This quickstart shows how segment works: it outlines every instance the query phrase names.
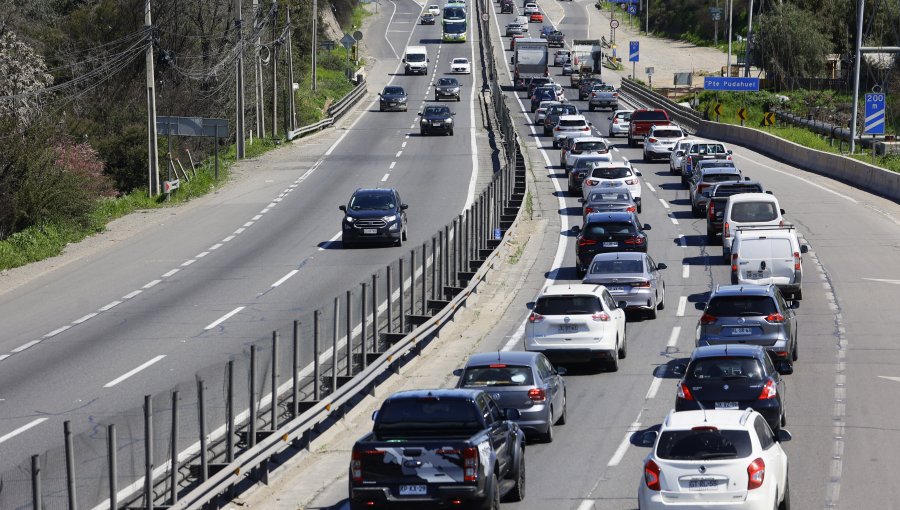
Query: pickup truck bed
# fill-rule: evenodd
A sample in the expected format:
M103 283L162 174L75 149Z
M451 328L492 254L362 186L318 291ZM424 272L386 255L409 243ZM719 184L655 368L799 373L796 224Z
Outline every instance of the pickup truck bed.
M665 110L656 110L638 109L632 113L628 135L628 147L636 147L639 141L643 141L644 136L648 134L652 125L660 126L673 124Z

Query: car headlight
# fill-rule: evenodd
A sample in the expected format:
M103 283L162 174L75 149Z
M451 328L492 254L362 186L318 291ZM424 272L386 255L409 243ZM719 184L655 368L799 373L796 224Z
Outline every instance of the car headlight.
M382 220L389 223L397 220L398 219L397 215L390 215L382 217Z
M456 87L450 90L452 91L450 92L455 93L459 93L460 90L459 87Z
M356 218L349 216L347 216L344 218L345 222L349 223L353 223L355 219Z
M398 101L401 102L406 102L407 100L407 98L406 97L405 97L398 98Z

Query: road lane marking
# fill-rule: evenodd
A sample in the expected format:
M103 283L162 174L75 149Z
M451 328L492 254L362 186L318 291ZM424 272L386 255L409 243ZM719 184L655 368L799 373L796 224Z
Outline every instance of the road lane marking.
M44 339L51 338L71 328L73 326L69 325L67 325L56 329L48 333L43 336Z
M385 182L389 179L390 173L387 173L382 177L381 182Z
M846 195L822 185L815 183L810 180L788 172L783 171L759 162L755 160L739 154L737 156L742 158L759 166L783 175L797 179L815 187L849 201L858 205L858 201Z
M271 287L277 287L293 276L297 274L300 270L292 270L280 279L271 285Z
M103 312L107 311L117 306L123 302L121 301L116 300L100 308L98 311Z
M594 508L595 504L593 500L584 500L579 506L576 510L590 510Z
M14 437L42 423L49 418L39 418L7 434L0 437L0 444L1 444Z
M181 267L186 267L196 262L196 259L190 259L188 260L187 260L181 264Z
M143 289L147 289L151 288L160 283L161 283L162 280L157 279L150 282L149 282L142 287Z
M876 282L888 283L898 285L900 285L900 280L881 279L873 278L862 278L865 280Z
M123 300L127 300L132 298L142 293L142 290L136 290L129 293L122 297Z
M167 278L172 276L181 270L177 268L175 268L161 275L162 278Z
M262 218L262 215L260 214L258 214L251 218L253 221L257 221Z
M676 316L679 317L683 317L685 313L685 310L687 302L687 296L681 296L679 299L678 308L677 306Z
M663 378L658 377L654 377L652 382L645 397L645 400L650 400L654 398L657 394Z
M683 265L682 278L684 279L688 279L690 274L690 265L686 264Z
M41 340L33 340L16 348L11 351L13 353L19 353L39 343L40 343Z
M640 429L641 425L640 421L635 421L629 426L623 439L613 456L607 464L608 467L613 467L618 465L624 457L627 450L631 443L631 436Z
M687 247L686 242L686 240L683 234L679 234L678 238L679 244L680 247L685 248Z
M0 355L0 361L2 361L10 357L12 355L6 354L2 355Z
M216 327L230 318L241 311L246 307L240 306L229 312L218 319L204 328L204 330L210 330Z
M72 322L72 324L78 325L98 315L97 311L86 315Z
M217 243L209 248L209 251L213 251L221 247L222 245L222 243Z
M244 227L240 227L233 232L233 234L238 235L244 232L247 229Z
M274 201L267 205L267 209L269 209L273 208L278 204Z
M895 382L900 382L900 377L886 376L877 376L880 378L888 380Z
M318 251L323 251L333 243L339 238L340 238L342 234L340 231L336 234L320 247L319 246Z
M198 259L202 258L208 255L209 253L207 250L196 255L195 258Z
M674 217L674 213L671 213L670 211L669 215L668 215L673 224L677 225L679 224L678 220Z
M109 388L114 386L131 377L161 360L167 356L165 355L159 355L132 370L113 380L107 383L102 387Z
M403 151L401 150L396 153L395 158L399 158L402 155Z
M652 192L656 193L656 190L652 183L648 182L645 181L645 184L651 191Z
M669 339L667 343L667 348L676 347L678 339L680 335L681 330L681 326L675 326L672 331Z
M231 236L228 236L222 240L222 243L226 243L229 242L235 238L235 236L233 235L229 235Z
M658 199L665 209L670 209L670 207L666 201L664 199L660 198Z
M401 146L402 148L406 148L408 142L404 141L405 142L402 142Z

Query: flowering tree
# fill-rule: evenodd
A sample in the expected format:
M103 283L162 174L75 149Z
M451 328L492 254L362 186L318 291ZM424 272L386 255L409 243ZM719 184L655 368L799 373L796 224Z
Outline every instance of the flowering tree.
M34 52L30 46L19 40L11 30L0 28L0 116L11 116L20 124L26 123L34 117L41 109L41 102L36 93L52 84L53 78L47 71L46 65L42 57Z

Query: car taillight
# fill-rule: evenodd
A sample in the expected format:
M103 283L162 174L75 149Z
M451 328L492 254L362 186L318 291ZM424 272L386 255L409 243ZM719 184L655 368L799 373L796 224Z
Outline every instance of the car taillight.
M714 323L717 321L717 317L714 316L708 313L704 313L701 317L699 322L703 325L709 325Z
M585 131L590 131L590 127L589 126L585 126L580 130Z
M624 244L629 245L643 245L645 241L645 239L641 236L633 236L623 240Z
M590 186L596 186L599 182L598 180L590 179L589 178L586 182L587 185Z
M650 282L648 281L642 281L638 282L635 282L630 284L632 288L650 288L651 286Z
M693 401L694 399L688 387L685 383L680 383L677 388L677 393L676 395L678 399Z
M655 138L650 138L647 140L651 143L656 143L658 140Z
M597 244L598 241L590 239L582 239L578 241L578 246L588 246Z
M714 209L715 211L714 205L711 200L708 206L708 219L713 220L714 220L715 216Z
M352 453L351 466L351 475L353 482L362 482L362 471L361 467L362 461L362 452L354 450Z
M596 93L591 93L591 97L593 98L596 97Z
M613 120L613 124L617 124L619 123L619 119L618 118L614 118Z
M584 211L585 216L586 215L591 213L595 211L592 207L586 207Z
M723 226L723 237L726 238L730 237L730 227L728 222L725 222Z
M779 313L775 313L771 314L766 317L765 320L770 323L784 323L785 319L783 315Z
M793 253L794 259L794 270L798 272L801 268L800 254L799 252L795 252Z
M733 272L737 272L738 268L737 267L738 254L736 253L732 253L731 260L731 271Z
M606 312L600 311L602 312L597 312L592 315L592 320L597 321L607 322L610 320L610 316Z
M555 129L555 131L561 131L561 129L558 125Z
M477 480L478 470L478 448L466 448L463 450L464 468L464 482L473 482Z
M777 388L773 380L769 379L764 386L758 398L759 400L774 399L777 395Z
M613 92L613 97L617 97L618 95L618 94L616 91L614 94Z
M636 212L636 207L634 206L630 206L626 208L626 212Z
M645 465L644 474L644 479L648 489L656 491L661 490L660 485L660 467L652 460L648 460Z
M637 179L627 179L623 182L627 185L634 185L638 183Z
M534 402L542 402L546 400L546 395L545 390L538 388L531 388L528 393L529 399Z
M763 485L765 474L765 464L762 458L757 458L747 467L748 477L748 490L757 489Z
M697 191L698 195L700 193L708 187L711 185L707 184L701 184L697 186Z
M538 323L543 321L544 320L544 316L534 312L532 312L529 317L529 322L534 323Z

